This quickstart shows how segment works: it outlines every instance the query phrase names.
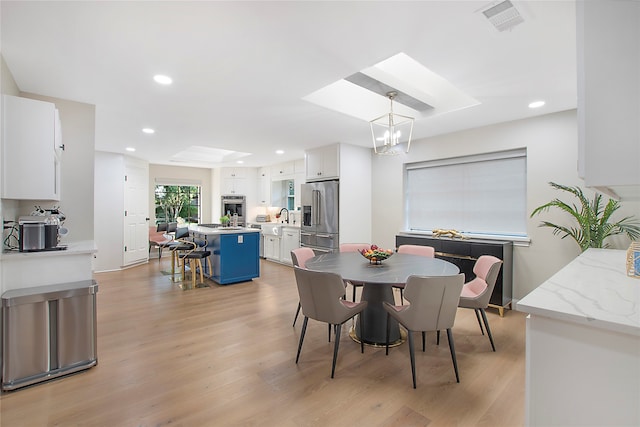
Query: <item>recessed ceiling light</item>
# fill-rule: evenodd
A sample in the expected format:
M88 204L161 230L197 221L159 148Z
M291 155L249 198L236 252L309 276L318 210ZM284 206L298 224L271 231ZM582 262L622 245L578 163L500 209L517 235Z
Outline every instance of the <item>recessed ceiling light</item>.
M239 164L243 164L245 162L241 160L239 160L235 163Z
M160 84L165 85L169 85L172 83L172 79L170 77L163 75L155 75L153 80Z
M539 108L545 105L545 101L534 101L529 104L528 107L532 109Z
M127 146L126 151L131 152L135 152L136 150L136 149L132 147L128 147Z
M279 155L284 154L284 151L282 150L276 150L275 153Z
M155 130L150 128L143 128L142 131L143 133L150 134L154 134L155 132Z

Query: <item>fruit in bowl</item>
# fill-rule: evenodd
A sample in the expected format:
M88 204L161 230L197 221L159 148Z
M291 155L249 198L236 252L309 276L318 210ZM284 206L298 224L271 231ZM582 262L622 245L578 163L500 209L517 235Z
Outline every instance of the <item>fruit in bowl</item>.
M370 249L363 249L359 252L372 263L380 264L384 260L388 258L393 254L393 250L389 249L384 249L380 248L376 245L371 245Z

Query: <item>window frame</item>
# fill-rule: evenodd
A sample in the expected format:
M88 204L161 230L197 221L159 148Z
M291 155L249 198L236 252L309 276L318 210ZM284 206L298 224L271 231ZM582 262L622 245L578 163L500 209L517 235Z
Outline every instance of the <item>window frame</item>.
M177 216L181 218L188 224L193 223L190 219L196 218L196 224L202 222L202 186L200 182L180 180L169 180L165 179L161 180L156 179L154 189L154 215L156 224L160 223L157 215L157 211L160 206L157 201L158 187L178 187L179 189L186 188L197 187L197 193L195 195L196 205L193 204L193 194L191 190L187 191L189 203L187 206L183 206ZM189 214L185 219L179 215L185 208L189 208L187 213L190 213L190 206L194 206L196 210L197 218ZM165 217L163 222L169 222L174 221L178 218L175 218L170 221Z

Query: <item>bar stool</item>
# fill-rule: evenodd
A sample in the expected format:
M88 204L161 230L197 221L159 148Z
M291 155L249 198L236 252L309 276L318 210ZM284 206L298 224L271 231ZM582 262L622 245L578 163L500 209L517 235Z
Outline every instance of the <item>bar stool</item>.
M212 252L205 249L208 243L206 238L193 237L193 241L183 241L191 247L189 249L178 255L182 262L182 273L185 278L185 265L188 261L191 277L191 288L200 287L205 287L204 280L202 259L206 259L208 263L209 272L213 271L210 257ZM199 270L200 282L196 284L196 274Z
M179 255L181 251L186 251L192 249L193 245L185 242L185 238L189 237L189 231L187 227L178 227L175 232L174 240L167 245L169 250L171 251L171 280L175 282L184 280L184 273L178 278L175 277L176 271L176 261L180 268L180 259Z

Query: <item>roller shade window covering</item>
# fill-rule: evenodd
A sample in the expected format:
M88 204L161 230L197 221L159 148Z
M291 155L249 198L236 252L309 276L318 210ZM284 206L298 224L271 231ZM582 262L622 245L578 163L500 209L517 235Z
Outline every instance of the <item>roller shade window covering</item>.
M405 165L405 195L406 229L416 231L430 231L434 229L452 229L475 235L526 237L526 149L519 149L501 152L409 164Z

